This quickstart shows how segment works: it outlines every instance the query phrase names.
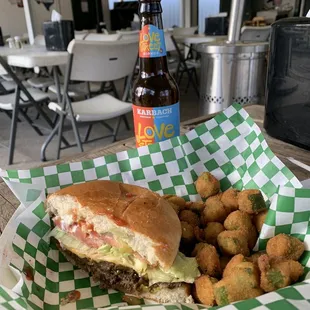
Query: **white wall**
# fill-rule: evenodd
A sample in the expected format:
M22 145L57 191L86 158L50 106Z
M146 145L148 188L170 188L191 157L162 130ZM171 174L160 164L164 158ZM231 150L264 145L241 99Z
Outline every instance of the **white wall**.
M182 20L181 15L182 5L181 0L162 0L161 5L162 3L163 13L163 22L164 28L170 28L174 26L182 26Z
M0 26L2 30L3 35L11 35L9 36L21 35L27 32L25 17L23 8L16 7L18 5L13 5L7 0L0 0ZM38 3L34 0L29 1L31 8L31 13L35 35L42 34L42 23L50 19L52 9L55 9L60 12L65 19L69 19L73 20L73 17L71 5L71 0L55 0L54 4L48 12L45 7L41 4L36 4Z
M49 11L47 10L43 4L38 4L36 1L32 0L30 4L31 6L31 13L33 26L35 35L42 34L43 34L42 25L44 21L46 21L50 20L52 10L54 9L59 12L62 15L63 19L68 19L73 20L73 15L71 5L71 0L55 0L54 5L50 7ZM0 0L0 1L4 1L5 0Z
M218 0L199 0L199 33L204 33L205 29L205 18L209 16L215 15L219 13L220 5L220 1Z
M13 5L7 0L0 0L0 26L2 30L3 35L9 35L13 36L17 35L21 35L27 32L26 28L26 24L24 12L23 8L20 8L16 6L18 5Z

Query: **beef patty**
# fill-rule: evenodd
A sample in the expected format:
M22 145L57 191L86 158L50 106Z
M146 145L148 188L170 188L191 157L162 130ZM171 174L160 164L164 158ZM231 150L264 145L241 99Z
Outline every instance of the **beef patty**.
M146 289L150 292L157 289L161 287L165 287L171 289L178 287L182 285L182 283L157 283L148 288L149 284L148 279L144 277L140 277L136 271L130 268L112 263L108 262L98 262L85 258L81 258L73 253L61 247L57 240L56 241L57 247L63 254L68 261L74 265L91 274L94 280L100 282L100 288L105 289L114 289L125 293L132 294L136 294Z

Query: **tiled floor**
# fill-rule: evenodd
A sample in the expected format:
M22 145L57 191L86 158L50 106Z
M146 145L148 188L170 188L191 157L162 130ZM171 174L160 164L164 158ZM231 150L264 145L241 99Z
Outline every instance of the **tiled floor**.
M46 129L43 136L39 136L24 120L18 124L14 161L14 164L9 168L20 168L24 169L36 166L40 164L40 152L41 146L47 136L48 132ZM11 122L7 115L0 113L0 168L7 168L9 139L10 133L10 124ZM198 116L198 99L195 93L190 89L187 94L184 94L183 88L181 85L181 121L187 120ZM133 126L132 115L128 115L131 127L131 131L127 131L123 123L122 124L118 136L118 140L124 139L133 136ZM113 138L108 138L101 140L84 145L85 151L111 144ZM108 133L108 130L99 124L96 124L93 129L91 136L92 139ZM56 142L54 138L47 151L47 160L54 160L56 155ZM74 147L61 152L61 157L72 155L78 152L78 148ZM71 130L65 134L69 142L74 142L74 136ZM33 110L28 113L33 119L37 113ZM81 128L80 132L83 139L86 128ZM113 121L108 122L113 125ZM43 121L39 120L43 125ZM49 110L48 113L52 114Z

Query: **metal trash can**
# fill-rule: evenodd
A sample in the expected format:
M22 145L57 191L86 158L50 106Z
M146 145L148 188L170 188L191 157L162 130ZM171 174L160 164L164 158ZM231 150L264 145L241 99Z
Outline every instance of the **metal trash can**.
M210 43L200 44L197 49L201 54L201 69L200 92L200 110L204 115L218 112L223 110L235 102L242 104L251 103L258 103L262 104L264 100L267 66L266 63L266 56L269 46L267 42L244 43L240 42L231 43L225 42Z

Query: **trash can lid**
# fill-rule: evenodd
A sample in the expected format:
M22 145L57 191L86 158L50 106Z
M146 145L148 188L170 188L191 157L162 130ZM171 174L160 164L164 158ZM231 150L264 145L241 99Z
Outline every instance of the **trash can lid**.
M214 54L227 54L250 53L260 53L265 52L268 50L269 46L269 42L248 42L250 43L243 42L229 43L225 41L220 41L216 42L202 43L197 46L197 51L201 53Z

